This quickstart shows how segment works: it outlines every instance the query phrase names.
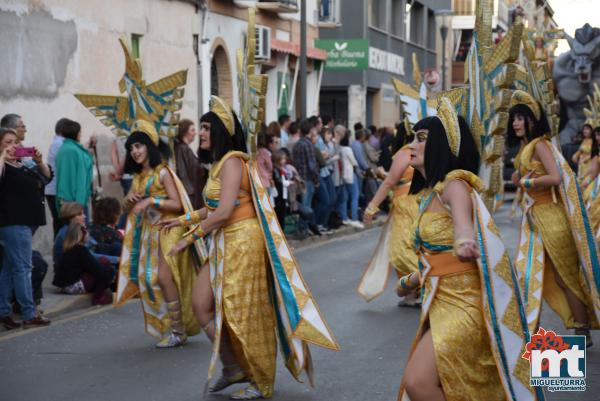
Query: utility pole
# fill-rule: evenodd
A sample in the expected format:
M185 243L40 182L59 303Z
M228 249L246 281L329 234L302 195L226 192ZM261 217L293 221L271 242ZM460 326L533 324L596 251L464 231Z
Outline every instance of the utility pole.
M299 107L300 115L300 119L305 119L307 116L307 80L306 82L307 74L307 32L306 9L306 0L300 0L301 4L300 38L300 109Z

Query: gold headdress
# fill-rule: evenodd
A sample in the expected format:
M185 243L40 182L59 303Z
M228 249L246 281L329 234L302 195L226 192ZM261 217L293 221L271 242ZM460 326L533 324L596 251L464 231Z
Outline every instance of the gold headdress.
M522 90L515 90L512 94L509 107L511 108L518 104L523 104L527 106L532 112L537 121L541 118L541 114L540 107L537 101L528 93Z
M159 136L153 124L148 121L139 119L133 123L131 127L130 132L134 133L135 132L141 132L146 134L151 140L154 145L157 146L159 145Z
M235 133L235 125L233 113L231 107L222 99L218 97L213 95L210 99L209 104L209 109L213 112L220 118L229 134L232 137Z
M460 147L461 139L459 122L458 121L458 116L452 103L447 97L442 97L439 101L437 112L437 116L440 120L446 132L446 134L452 153L458 158Z

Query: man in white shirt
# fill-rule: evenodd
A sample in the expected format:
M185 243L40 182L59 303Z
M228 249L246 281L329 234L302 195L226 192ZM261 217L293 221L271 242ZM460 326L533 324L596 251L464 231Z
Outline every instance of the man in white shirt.
M45 186L45 194L49 208L51 212L53 222L54 238L62 225L56 205L56 179L55 160L58 152L64 141L64 137L62 135L62 130L63 122L68 119L62 118L57 121L55 128L55 135L48 152L48 164L54 173L52 180Z

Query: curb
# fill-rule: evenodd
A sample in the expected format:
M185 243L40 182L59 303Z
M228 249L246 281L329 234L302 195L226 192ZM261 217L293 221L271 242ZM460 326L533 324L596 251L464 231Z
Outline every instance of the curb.
M309 247L319 246L333 240L360 233L366 232L374 228L378 228L384 224L387 216L380 216L370 224L363 229L347 226L342 226L330 234L326 234L319 236L310 236L302 240L288 239L288 243L291 249L297 252ZM75 312L80 312L97 308L91 304L92 294L83 294L81 295L65 295L63 299L51 308L44 310L44 315L50 319L60 319ZM0 326L0 336L13 331L3 330Z

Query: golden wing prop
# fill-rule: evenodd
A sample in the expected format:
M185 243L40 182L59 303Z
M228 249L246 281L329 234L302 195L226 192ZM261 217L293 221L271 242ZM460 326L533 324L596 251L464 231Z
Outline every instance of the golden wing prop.
M187 78L187 70L179 71L148 85L144 81L142 68L139 60L134 58L125 38L120 38L119 41L124 52L126 68L123 76L118 84L121 93L126 92L127 96L109 96L89 94L75 94L76 98L118 136L126 136L130 134L129 130L134 121L138 119L144 119L154 124L158 134L170 140L177 134L177 125L179 121L179 112Z

